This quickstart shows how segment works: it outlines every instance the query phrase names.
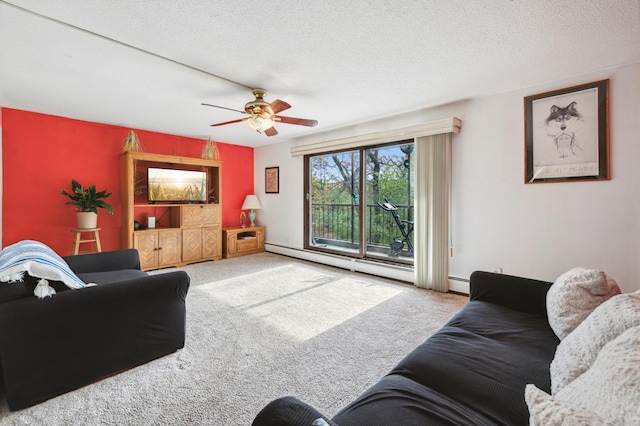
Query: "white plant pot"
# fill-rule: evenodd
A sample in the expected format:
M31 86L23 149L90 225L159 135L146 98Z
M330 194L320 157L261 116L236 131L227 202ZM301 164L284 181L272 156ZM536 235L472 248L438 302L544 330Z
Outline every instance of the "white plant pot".
M91 229L97 227L97 213L91 212L77 212L77 218L78 228L83 229Z

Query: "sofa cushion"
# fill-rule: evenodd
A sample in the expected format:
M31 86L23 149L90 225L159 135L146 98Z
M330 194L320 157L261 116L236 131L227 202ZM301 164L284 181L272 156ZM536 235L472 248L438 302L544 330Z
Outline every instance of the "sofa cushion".
M555 395L556 399L574 404L594 412L604 419L618 425L636 425L640 424L640 369L640 325L629 329L616 338L605 345L599 353L593 365L583 374L566 386Z
M100 272L80 273L78 275L79 277L87 282L98 284L107 284L117 282L124 281L146 276L148 275L147 273L136 269L122 269L124 270L104 271Z
M34 297L34 290L37 284L38 283L34 281L27 284L23 278L23 281L17 281L4 283L0 283L0 303L3 303L22 298L27 297Z
M572 331L599 305L616 294L620 294L620 289L614 280L601 271L582 268L574 268L559 276L547 293L547 309L550 326L559 338L563 339Z
M525 398L530 414L529 426L582 426L586 425L595 426L613 426L613 424L606 421L596 414L583 408L564 401L558 400L539 389L531 384L527 384L525 391Z
M604 345L617 337L629 328L640 325L640 291L617 295L601 304L560 343L550 367L552 390L554 395L569 383L588 370L591 366Z
M333 417L332 421L341 426L358 426L362 425L375 426L400 425L404 426L471 425L490 425L494 424L481 414L450 397L401 375L391 374L384 377Z

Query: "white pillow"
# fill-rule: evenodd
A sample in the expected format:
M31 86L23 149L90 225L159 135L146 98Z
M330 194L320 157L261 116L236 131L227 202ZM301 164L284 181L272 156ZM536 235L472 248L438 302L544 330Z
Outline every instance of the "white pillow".
M565 338L560 343L550 366L551 384L551 389L553 396L569 383L589 369L604 345L617 337L629 328L640 325L640 290L635 292L617 295L606 301L599 306Z
M596 414L590 411L564 401L560 401L542 391L532 384L527 384L525 390L525 398L530 414L529 426L582 426L586 425L595 426L614 426L604 420Z
M561 390L555 395L556 399L570 403L592 411L604 419L618 425L640 425L640 325L629 329L603 347L591 368Z
M549 323L552 329L559 338L563 339L572 331L599 305L613 296L620 293L620 289L614 280L601 271L582 268L574 268L560 275L548 291L546 299Z

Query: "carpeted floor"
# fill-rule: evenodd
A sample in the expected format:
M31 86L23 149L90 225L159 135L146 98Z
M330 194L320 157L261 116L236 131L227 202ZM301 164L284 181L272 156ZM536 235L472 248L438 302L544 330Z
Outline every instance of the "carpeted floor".
M184 268L192 278L187 304L187 340L185 348L165 357L21 411L10 413L4 400L0 398L0 425L249 425L256 414L269 401L284 395L295 395L331 416L385 374L407 353L434 332L466 303L467 297L417 289L410 285L324 266L274 254L265 253L233 259L190 265Z

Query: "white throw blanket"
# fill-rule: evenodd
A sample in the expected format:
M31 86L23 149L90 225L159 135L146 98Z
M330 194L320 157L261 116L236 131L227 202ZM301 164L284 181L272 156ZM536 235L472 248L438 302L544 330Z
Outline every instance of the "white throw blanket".
M24 240L7 247L0 252L0 281L10 283L23 280L23 276L25 272L34 277L40 278L34 292L37 297L42 298L56 294L55 289L51 288L47 280L56 280L62 282L72 289L78 289L88 286L73 272L65 261L50 248L41 242L30 240Z

